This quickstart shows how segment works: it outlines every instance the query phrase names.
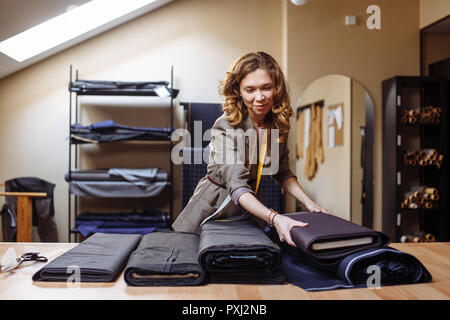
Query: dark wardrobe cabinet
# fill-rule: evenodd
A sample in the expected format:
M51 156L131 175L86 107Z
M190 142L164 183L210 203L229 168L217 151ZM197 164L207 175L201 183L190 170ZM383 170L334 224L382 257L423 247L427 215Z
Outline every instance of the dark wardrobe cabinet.
M448 188L447 167L447 103L448 87L446 78L418 76L396 76L382 82L382 171L382 231L390 237L392 242L405 242L406 236L417 234L425 234L434 241L449 241L449 235L447 201Z

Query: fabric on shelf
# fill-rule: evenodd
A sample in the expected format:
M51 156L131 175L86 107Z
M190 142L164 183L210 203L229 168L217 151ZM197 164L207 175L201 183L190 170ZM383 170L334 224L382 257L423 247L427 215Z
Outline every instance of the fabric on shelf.
M162 212L156 209L151 209L147 208L140 211L134 210L130 212L118 213L102 213L84 212L77 215L76 219L80 222L94 220L101 220L110 223L114 222L121 223L152 223L157 222L170 223L170 214L168 213Z
M158 168L109 168L105 169L97 169L87 170L73 169L69 172L65 174L65 180L68 181L128 181L127 177L130 175L130 180L134 180L141 184L142 182L164 181L168 180L168 173Z
M130 254L137 246L142 236L134 234L110 234L96 233L73 248L59 256L35 273L32 277L33 281L44 281L65 282L72 276L75 268L79 268L80 274L79 282L111 282L115 280L125 265Z
M248 218L228 222L212 221L208 221L201 226L199 249L199 260L207 273L210 282L217 283L243 283L266 284L279 284L284 282L284 278L282 274L279 270L280 258L280 252L279 247L268 238L263 231L259 228Z
M95 143L110 142L128 140L148 140L169 139L171 135L171 128L167 127L154 128L136 127L132 127L115 124L112 120L106 120L101 122L87 126L76 123L71 125L71 139L73 143Z
M153 232L158 229L158 226L148 227L103 227L101 222L92 222L88 224L84 224L77 227L76 230L85 236L89 236L96 233L115 234L134 234L145 235Z
M199 240L198 235L190 233L169 231L167 232L155 232L144 236L136 250L132 253L125 269L124 278L127 284L131 286L190 286L199 285L203 283L205 279L205 273L198 261L198 248Z
M157 95L156 90L161 87L165 87L170 94L171 91L174 98L178 95L179 89L172 89L168 88L169 82L165 81L148 81L132 82L116 81L94 80L86 80L78 79L70 83L69 90L72 92L76 92L80 94L112 95L116 94L145 95Z
M81 196L86 196L106 198L137 198L152 197L161 193L164 188L168 185L168 181L158 181L144 185L146 186L139 186L132 183L120 181L71 181L69 184L69 191L73 194Z
M77 215L75 222L75 230L86 236L99 232L104 233L110 233L137 234L144 235L153 232L158 229L170 228L170 217L168 213L163 213L157 210L145 210L144 212L140 213L134 211L130 213L113 213L107 214L103 213L91 213L87 212Z

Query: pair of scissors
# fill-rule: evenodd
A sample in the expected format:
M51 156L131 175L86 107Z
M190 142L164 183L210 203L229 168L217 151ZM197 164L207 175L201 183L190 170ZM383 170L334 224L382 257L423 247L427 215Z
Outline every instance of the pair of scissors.
M16 268L20 266L23 262L32 261L43 262L47 262L48 260L47 258L43 256L39 256L39 252L28 252L17 258L16 259L15 263L10 265L4 266L2 266L2 271L6 272Z

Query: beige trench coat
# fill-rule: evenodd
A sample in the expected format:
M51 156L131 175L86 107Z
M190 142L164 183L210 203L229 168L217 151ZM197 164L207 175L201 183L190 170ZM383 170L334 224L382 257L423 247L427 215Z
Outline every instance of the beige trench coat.
M210 152L206 176L201 178L190 200L174 222L172 227L175 231L199 233L202 221L210 216L223 204L228 195L232 195L234 191L242 187L255 190L258 164L256 160L258 155L258 143L253 139L243 139L242 132L256 132L251 118L247 116L236 129L228 123L223 113L216 121L212 128L211 139L209 146ZM271 175L280 186L288 177L296 177L289 168L289 162L287 142L279 143L272 138L269 143L264 163L263 173L260 184L265 177ZM214 215L213 219L235 216L243 213L244 209L237 205L233 201L229 201L226 206ZM276 142L278 147L272 147ZM216 183L211 182L208 176Z

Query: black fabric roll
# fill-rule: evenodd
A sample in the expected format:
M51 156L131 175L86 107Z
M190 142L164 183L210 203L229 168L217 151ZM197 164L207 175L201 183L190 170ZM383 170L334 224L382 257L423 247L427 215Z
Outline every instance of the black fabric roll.
M84 282L113 282L124 267L130 254L137 246L142 236L134 234L110 234L96 233L72 249L59 256L35 273L32 277L33 281L46 281L63 282L67 281L69 277L74 276L74 279ZM78 280L76 273L73 272L79 267L80 275Z
M402 251L389 247L383 247L381 248L374 248L362 251L349 255L340 263L338 271L339 276L343 279L354 285L365 285L370 274L370 269L378 268L380 272L380 285L396 285L429 282L433 279L429 272L418 259L411 255Z
M190 286L201 285L205 279L205 273L197 258L199 240L198 235L192 233L168 231L164 232L160 231L145 235L142 239L137 249L132 253L125 269L124 278L127 284L131 286Z
M202 225L200 233L199 254L199 260L207 273L210 282L219 283L279 284L284 282L284 278L282 274L279 270L280 260L280 252L279 247L268 238L262 230L249 219L224 222L220 221L209 221Z
M332 269L325 271L314 265L308 256L302 253L298 255L294 256L283 250L282 256L281 269L286 277L286 281L304 289L308 291L324 291L340 289L363 288L368 287L424 283L432 281L432 276L419 260L413 256L400 250L386 246L379 248L371 248L356 252L347 256L336 266Z
M309 256L319 265L324 266L335 266L344 258L348 255L361 250L372 248L377 248L389 244L389 237L382 233L356 224L333 215L317 212L298 212L285 215L295 220L308 223L308 227L294 227L291 231L291 236L298 249ZM373 242L366 244L354 245L321 250L315 250L312 248L314 244L344 240L351 240L364 238L371 237Z

